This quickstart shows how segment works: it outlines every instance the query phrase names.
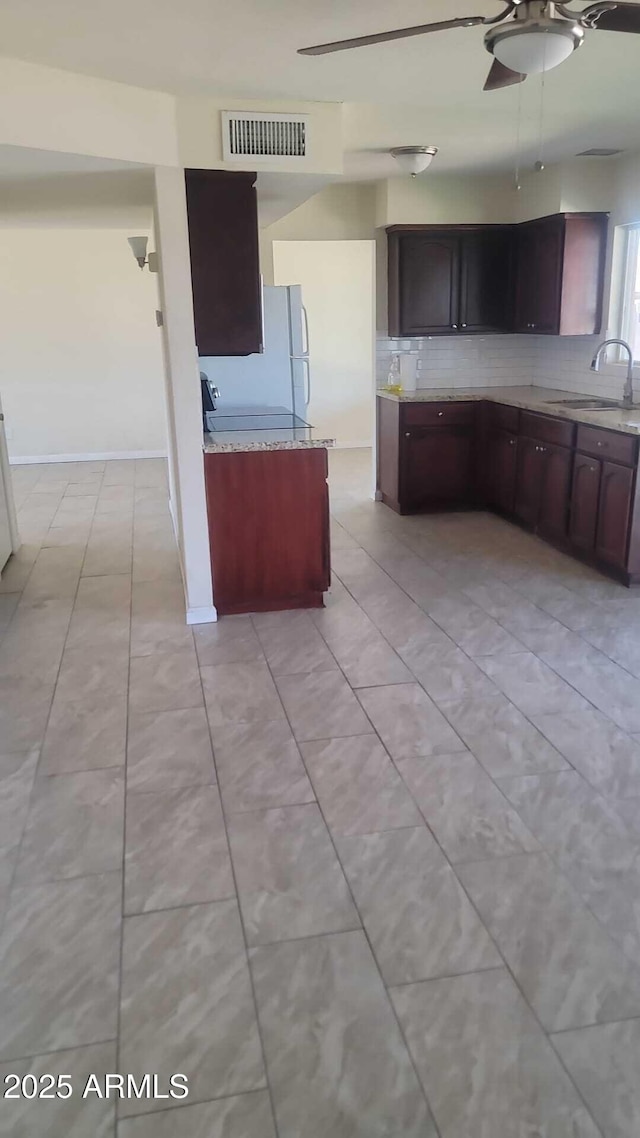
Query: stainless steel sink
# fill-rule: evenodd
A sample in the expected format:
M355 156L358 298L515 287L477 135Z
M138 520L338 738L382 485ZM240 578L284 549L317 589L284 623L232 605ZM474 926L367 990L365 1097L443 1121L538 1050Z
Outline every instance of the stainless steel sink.
M595 397L570 398L558 400L548 401L548 405L553 406L563 406L579 410L595 410L618 409L622 406L619 401Z

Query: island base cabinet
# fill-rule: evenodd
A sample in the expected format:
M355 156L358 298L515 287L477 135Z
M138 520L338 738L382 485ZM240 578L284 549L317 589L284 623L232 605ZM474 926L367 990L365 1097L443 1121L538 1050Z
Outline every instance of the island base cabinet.
M205 473L214 600L219 615L322 606L324 593L330 586L329 517L327 453L323 448L293 450L205 453Z

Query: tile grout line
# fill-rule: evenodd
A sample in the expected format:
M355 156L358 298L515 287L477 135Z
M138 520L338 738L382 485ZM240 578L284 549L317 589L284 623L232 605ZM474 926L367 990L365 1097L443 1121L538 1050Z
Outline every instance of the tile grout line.
M63 642L45 724L39 745L37 746L38 756L28 797L23 826L18 844L15 849L14 861L7 888L6 902L0 923L0 932L3 932L15 892L20 886L16 879L25 836L27 830L33 802L35 789L39 774L46 737L58 683L72 619L76 604L82 576L82 569L86 555L87 543L85 543L84 552L79 571ZM25 596L23 588L21 599ZM37 561L37 556L32 571Z
M504 962L504 967L507 971L511 978L516 988L528 1009L529 1009L535 1020L538 1024L543 1035L545 1039L552 1048L554 1055L559 1055L556 1049L553 1045L550 1037L550 1033L548 1033L542 1024L537 1014L529 1002L521 988L519 984L508 963L500 950L493 937L482 920L478 912L463 883L456 872L456 868L454 864L450 862L445 852L440 845L436 836L430 829L425 818L425 822L427 825L427 827L432 834L438 845L441 848L443 855L450 866L455 876L455 877L468 900L468 901L471 906L473 910L477 915L480 922L483 928L485 928L491 942L495 946L499 956ZM579 1099L582 1103L587 1114L590 1119L592 1119L592 1115L580 1091L574 1081L572 1077L565 1066L563 1062L561 1062L562 1069L564 1070L571 1083L574 1088ZM338 578L343 586L351 597L356 605L363 611L358 600L353 594L349 588L342 580L338 574ZM498 790L511 809L511 804L502 790L497 785L495 781L491 775L487 772L486 772L488 776L491 780L493 784ZM392 756L389 754L390 759L403 782L403 785L407 786L407 785L401 773L398 769ZM439 703L435 700L433 700L435 705L442 714L445 714L440 707ZM422 817L424 816L417 802L416 801L416 805ZM504 695L505 694L500 692L496 684L496 690L498 694ZM423 685L420 682L416 676L416 683L417 681L422 689ZM564 879L564 876L559 869L558 871L560 876ZM572 883L569 880L568 885L573 889ZM553 864L557 867L554 859L551 859ZM386 574L392 582L393 581L389 574ZM544 847L540 847L544 850L545 855L547 852ZM424 983L424 982L428 983L430 981L420 981L419 983ZM610 1021L613 1022L629 1022L627 1021ZM464 740L459 736L461 738L461 742L466 746L466 744L464 744ZM571 1030L583 1030L579 1028L575 1028ZM451 726L455 732L455 728L452 723ZM411 794L409 786L407 788L408 792ZM385 640L387 639L384 635L384 633L380 633L382 634ZM365 549L364 553L367 553L367 556L370 556ZM509 703L512 702L505 696ZM586 908L588 908L584 902L582 902ZM530 653L533 655L537 657L535 653ZM458 863L461 864L471 864L469 863ZM596 1024L588 1026L598 1026ZM394 581L393 583L397 585L397 582ZM411 795L412 798L415 802L415 799L413 799L413 795ZM408 599L413 600L413 597ZM429 615L427 612L426 614L428 617ZM432 699L434 697L428 696ZM477 763L480 761L476 759ZM386 572L384 569L381 571ZM508 856L514 856L512 855L505 855ZM359 548L363 548L360 545ZM460 649L463 651L464 653L464 649ZM464 655L467 655L466 651ZM426 695L429 695L428 691ZM532 726L536 726L533 723ZM525 854L524 856L530 856ZM492 858L487 860L493 860ZM601 928L600 922L598 922ZM596 1125L594 1120L594 1126ZM405 594L408 596L410 594ZM469 752L472 754L474 752ZM479 765L482 767L482 764ZM355 540L357 541L357 537ZM401 591L405 591L401 589ZM415 601L412 603L416 603ZM423 690L427 690L425 689L423 688ZM458 734L457 732L456 730L456 734ZM516 813L518 813L517 811L516 809ZM449 634L444 633L447 635ZM389 646L393 647L392 645ZM403 1037L404 1039L404 1032ZM544 661L541 662L544 663ZM449 720L446 721L449 722ZM397 586L400 587L402 586ZM376 622L371 622L374 623ZM577 693L580 694L582 693ZM614 943L616 942L611 942Z
M219 799L227 851L235 894L235 899L243 941L245 963L250 983L254 1016L260 1047L265 1082L270 1104L271 1114L276 1138L279 1138L279 1130L264 1041L262 1025L261 1025L244 918L240 901L235 865L232 856L228 822L222 795L216 761L215 751L201 669L193 632L192 633L195 653L210 746Z
M427 1105L428 1111L438 1138L442 1138L440 1128L436 1120L435 1115L419 1074L403 1028L386 985L364 921L339 854L332 832L327 823L323 809L297 739L269 664L265 657L272 681L280 699L285 717L295 742L301 762L316 796L317 806L356 913L360 921L361 929L345 930L349 932L362 932L366 941L386 998L397 1027L419 1088ZM336 659L340 672L347 683L348 681ZM382 744L382 742L374 727L373 734ZM340 935L336 933L327 933L331 936ZM350 691L354 691L349 684ZM327 646L331 653L331 648Z
M118 974L118 984L116 1000L116 1035L115 1066L116 1072L120 1072L121 1048L122 1043L121 1032L123 985L123 970L125 923L126 854L127 826L127 779L129 732L129 703L131 672L131 639L133 604L133 557L129 579L130 587L128 648L125 723L123 781L122 857L121 866L121 887ZM118 1135L120 1122L118 1108L118 1100L114 1100L113 1109L113 1124L114 1138ZM134 514L132 510L131 521L131 544L133 549Z

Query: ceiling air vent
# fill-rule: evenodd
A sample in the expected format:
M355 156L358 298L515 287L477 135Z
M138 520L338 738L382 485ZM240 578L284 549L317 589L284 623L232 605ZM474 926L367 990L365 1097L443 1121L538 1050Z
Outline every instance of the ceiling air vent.
M237 112L222 112L223 158L227 161L236 161L250 158L255 161L268 161L272 163L274 159L304 159L307 153L308 120L306 116L286 114L265 114Z
M582 157L586 156L603 157L611 157L623 153L623 149L607 148L604 147L600 148L592 148L579 153L575 156Z

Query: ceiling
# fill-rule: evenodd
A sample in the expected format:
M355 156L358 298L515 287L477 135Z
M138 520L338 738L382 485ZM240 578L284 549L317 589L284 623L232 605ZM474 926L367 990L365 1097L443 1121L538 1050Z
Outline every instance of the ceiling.
M18 181L35 178L47 178L59 175L90 173L94 174L120 171L143 170L141 166L130 162L8 145L0 145L0 181Z
M438 169L500 168L514 161L518 88L483 94L481 88L491 60L482 45L482 28L456 30L315 58L297 56L295 48L332 39L471 14L498 14L502 0L305 0L170 0L110 0L108 5L87 4L85 0L1 0L0 37L3 54L180 95L219 95L254 98L336 101L346 103L346 171L349 177L379 177L392 172L382 151L393 144L432 143L441 146ZM640 148L640 37L593 32L572 59L546 77L544 124L548 161L597 144ZM536 77L523 86L523 145L533 151L539 134L541 83Z

